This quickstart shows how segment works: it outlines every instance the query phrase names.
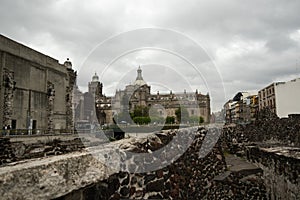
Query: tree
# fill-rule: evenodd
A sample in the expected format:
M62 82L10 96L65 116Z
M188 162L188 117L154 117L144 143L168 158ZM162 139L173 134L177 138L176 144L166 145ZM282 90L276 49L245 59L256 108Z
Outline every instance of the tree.
M199 118L199 123L201 123L199 124L204 123L205 120L204 119L201 115Z
M149 124L151 120L150 117L134 117L133 120L136 124Z
M130 115L134 122L134 123L139 124L147 124L151 122L151 120L149 116L149 108L145 106L136 106L133 111Z
M189 118L189 122L192 123L202 124L204 122L204 118L201 116L190 116Z
M175 113L178 123L182 123L181 122L185 123L187 122L189 118L189 114L186 108L185 107L182 107L178 108L175 112Z
M166 124L174 124L175 122L175 117L173 116L167 116L166 119Z
M136 117L149 117L149 108L145 106L137 106L134 108L133 115L131 116Z

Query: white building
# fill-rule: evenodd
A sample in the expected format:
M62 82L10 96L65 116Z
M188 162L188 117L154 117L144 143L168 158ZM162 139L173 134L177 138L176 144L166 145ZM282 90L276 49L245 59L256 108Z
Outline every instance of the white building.
M271 109L274 113L276 113L278 117L282 118L283 117L288 117L289 114L300 114L300 78L299 78L286 82L275 82L260 90L258 94L259 98L259 110L263 110L262 109L267 107Z

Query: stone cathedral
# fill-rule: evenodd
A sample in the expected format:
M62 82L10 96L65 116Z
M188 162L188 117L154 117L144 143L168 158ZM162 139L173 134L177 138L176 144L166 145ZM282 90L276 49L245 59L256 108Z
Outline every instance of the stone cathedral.
M92 79L92 82L89 83L89 88L93 86L97 86L97 88L92 90L95 90L96 109L98 120L101 125L106 124L112 124L114 116L121 112L123 110L127 110L128 112L132 112L136 106L146 106L149 108L153 107L158 109L157 110L161 117L174 116L175 118L175 111L180 107L184 106L188 112L189 116L194 116L203 117L205 122L210 122L210 99L209 94L203 95L205 94L198 93L198 89L195 92L189 93L185 91L182 93L178 93L176 94L171 91L167 94L160 94L159 91L155 94L151 94L151 87L144 80L142 76L142 69L139 67L137 71L137 75L136 79L133 84L127 85L124 90L117 90L113 97L108 97L102 94L103 88L103 84L99 82L99 77L95 74Z

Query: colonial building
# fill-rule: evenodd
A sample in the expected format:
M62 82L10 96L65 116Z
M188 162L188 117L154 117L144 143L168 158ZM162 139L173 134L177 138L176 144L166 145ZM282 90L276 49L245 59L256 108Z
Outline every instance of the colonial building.
M258 109L258 96L255 94L251 94L248 92L238 92L234 97L226 102L224 106L225 118L225 119L226 124L232 124L230 123L239 124L249 123L256 120Z
M158 92L155 94L151 94L151 87L144 80L142 76L142 71L140 66L137 71L137 75L136 79L133 84L127 85L124 90L117 90L115 96L111 97L108 97L102 94L102 84L98 91L101 91L98 95L99 99L96 99L96 105L97 113L100 124L108 124L113 123L113 119L116 115L125 110L127 113L131 112L138 106L145 106L149 108L155 108L161 117L174 116L177 109L183 107L188 111L188 115L198 117L202 116L205 122L210 122L210 98L208 94L204 95L200 93L196 90L195 93L188 93L185 91L181 93L174 94L171 90L169 94L161 94Z
M44 132L51 133L56 130L73 131L73 109L72 94L73 88L76 78L76 72L73 71L71 62L68 59L64 64L60 64L57 60L32 49L10 39L0 34L0 78L1 82L0 91L0 127L8 126L23 133L29 130L29 133L34 133L38 130Z
M298 78L290 81L284 82L276 82L269 85L262 89L258 92L259 102L259 110L261 110L265 108L268 108L279 117L288 117L289 114L300 114L300 103L299 105L300 99L300 78Z
M102 85L99 81L99 76L95 73L92 78L91 82L88 83L88 91L84 93L83 93L78 89L77 85L75 85L74 92L74 98L75 122L78 126L77 125L77 129L80 124L85 125L97 124L98 120L96 114L95 103L95 99L99 99L100 98L100 94L102 94Z

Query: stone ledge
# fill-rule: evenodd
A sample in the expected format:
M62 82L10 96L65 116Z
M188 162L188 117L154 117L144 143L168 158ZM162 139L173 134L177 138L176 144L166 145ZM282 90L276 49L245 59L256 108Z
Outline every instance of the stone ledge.
M202 186L212 187L210 183L214 176L224 172L225 165L221 150L218 145L204 158L199 159L198 153L201 147L207 131L197 129L190 129L194 134L195 138L184 138L188 133L185 128L180 131L170 131L149 136L146 138L131 138L101 145L97 147L88 147L85 152L77 152L51 157L27 160L22 162L12 163L4 167L0 168L0 194L3 199L67 199L71 195L82 192L87 195L93 195L96 189L102 195L104 191L112 191L109 196L126 198L130 196L132 198L152 198L172 196L174 199L182 197L192 196L196 197L204 195L206 189ZM163 156L159 166L161 166L167 157L176 158L176 148L181 149L183 144L185 144L191 140L192 144L179 159L175 159L173 163L155 172L151 171L147 173L131 173L123 176L124 173L118 173L122 169L124 172L124 161L128 161L129 168L132 163L146 163L155 161L153 160L147 160L147 156L142 160L124 152L153 153L167 143L172 139L179 140ZM118 159L124 159L121 164ZM153 181L150 176L156 176ZM148 183L144 182L148 178ZM197 188L201 188L200 192Z
M26 160L22 162L12 163L9 165L1 168L0 173L0 191L1 199L48 199L58 197L80 188L85 187L93 183L104 179L115 173L103 164L93 157L90 153L86 152L78 153L79 152L63 155L39 159Z

